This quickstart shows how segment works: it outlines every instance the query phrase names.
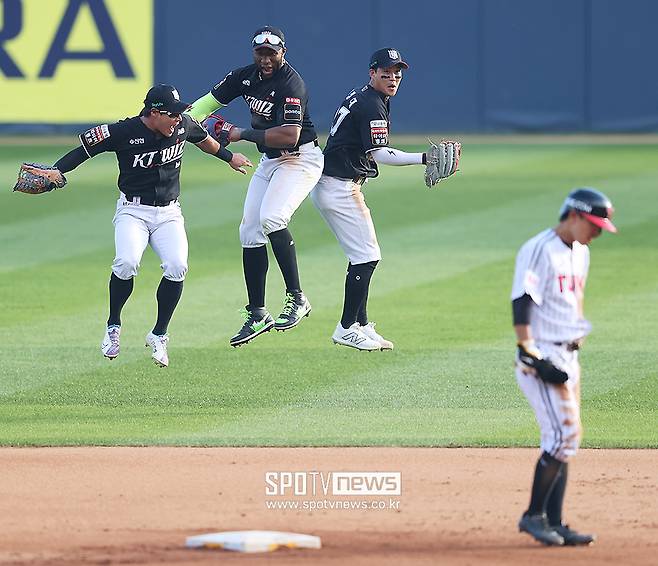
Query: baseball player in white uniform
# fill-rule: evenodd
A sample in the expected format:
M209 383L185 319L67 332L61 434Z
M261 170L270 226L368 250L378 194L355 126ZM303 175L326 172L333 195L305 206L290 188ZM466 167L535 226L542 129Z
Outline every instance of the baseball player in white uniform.
M511 296L515 331L518 342L516 373L517 382L534 410L541 434L541 454L536 466L529 507L519 522L519 529L546 545L587 545L595 539L594 535L580 534L562 522L562 507L567 479L568 460L577 453L581 437L580 404L580 369L578 353L591 327L583 313L583 295L589 267L589 243L604 230L614 233L618 231L611 221L613 210L611 202L603 193L591 188L579 188L569 194L561 208L557 228L544 230L524 244L518 253Z
M286 48L283 31L270 25L255 30L251 41L254 63L231 71L206 95L194 102L189 114L201 120L238 97L243 98L251 112L251 129L241 128L223 122L226 139L218 138L223 145L240 140L253 141L263 155L248 187L239 233L243 251L243 268L249 304L243 309L244 325L230 340L230 346L241 346L273 328L282 332L295 327L311 312L311 306L300 285L295 244L288 226L292 216L319 179L324 161L309 112L307 89L300 75L285 59ZM268 267L267 242L269 242L286 284L286 295L281 313L275 320L265 308L265 286Z
M120 353L121 311L133 291L133 283L146 247L150 244L162 261L163 276L157 291L158 310L156 323L145 339L146 345L151 347L153 361L160 367L168 367L168 326L182 293L183 284L188 268L188 244L181 207L178 199L180 192L180 169L186 141L192 142L202 150L227 162L236 171L246 175L244 167L252 164L243 154L232 153L218 144L193 118L181 113L190 106L181 101L177 90L171 85L161 84L153 87L148 91L141 114L112 124L97 125L80 135L81 145L71 151L57 161L54 169L43 173L52 177L70 171L85 161L103 152L115 152L120 172L118 182L120 193L114 218L116 251L109 284L110 310L106 331L101 346L102 355L113 361Z

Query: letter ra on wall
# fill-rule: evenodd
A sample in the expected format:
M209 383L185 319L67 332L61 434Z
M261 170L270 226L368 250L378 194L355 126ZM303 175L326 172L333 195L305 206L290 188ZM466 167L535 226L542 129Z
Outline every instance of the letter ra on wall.
M34 110L48 104L48 123L99 123L113 121L119 116L132 114L137 101L141 100L153 81L153 25L154 9L153 0L1 0L0 5L0 85L5 103L0 110L0 123L43 123L43 113Z

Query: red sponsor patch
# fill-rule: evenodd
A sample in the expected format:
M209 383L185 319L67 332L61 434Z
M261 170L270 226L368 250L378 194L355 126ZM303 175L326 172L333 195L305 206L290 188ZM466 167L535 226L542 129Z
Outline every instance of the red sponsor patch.
M286 99L286 103L297 104L301 104L301 100L299 98L287 97Z
M371 127L371 134L372 144L375 146L384 146L388 144L388 128L384 127Z
M97 144L110 137L109 129L107 124L103 124L92 128L84 132L83 136L84 140L89 147L93 146Z

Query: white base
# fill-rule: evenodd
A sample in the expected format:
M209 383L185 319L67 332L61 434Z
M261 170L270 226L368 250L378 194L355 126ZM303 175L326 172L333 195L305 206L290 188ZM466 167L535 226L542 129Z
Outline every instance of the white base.
M317 549L321 548L321 541L320 537L304 534L273 531L234 531L211 533L186 538L186 547L191 548L221 549L247 553L270 552L280 547L295 548L310 548Z

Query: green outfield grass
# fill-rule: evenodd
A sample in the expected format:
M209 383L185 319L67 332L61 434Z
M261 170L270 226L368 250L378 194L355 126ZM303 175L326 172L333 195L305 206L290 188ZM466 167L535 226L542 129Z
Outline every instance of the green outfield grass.
M582 353L585 447L658 447L658 198L658 145L500 144L472 143L464 146L462 173L431 191L423 187L421 167L382 167L382 176L364 188L374 217L384 257L373 279L369 310L380 331L397 344L393 352L363 353L332 345L330 338L340 313L346 259L310 201L305 202L290 224L297 246L303 286L313 305L313 313L300 327L284 334L271 332L243 348L231 349L227 341L242 323L237 311L246 303L237 230L248 180L190 146L184 160L182 201L190 243L190 270L181 303L170 327L170 369L154 367L142 339L155 320L155 292L160 276L159 261L149 247L123 318L122 354L110 363L98 351L107 315L107 285L113 253L113 219L117 173L114 155L101 155L70 174L67 189L35 197L2 190L0 203L0 445L157 444L208 445L406 445L535 446L538 436L533 414L516 385L512 365L514 346L509 297L516 250L525 240L556 221L557 209L569 189L579 185L594 185L614 199L619 235L605 234L593 244L585 311L595 328ZM0 147L0 176L10 188L20 161L54 162L70 145L21 145ZM277 313L282 304L283 287L276 263L271 259L267 306Z

